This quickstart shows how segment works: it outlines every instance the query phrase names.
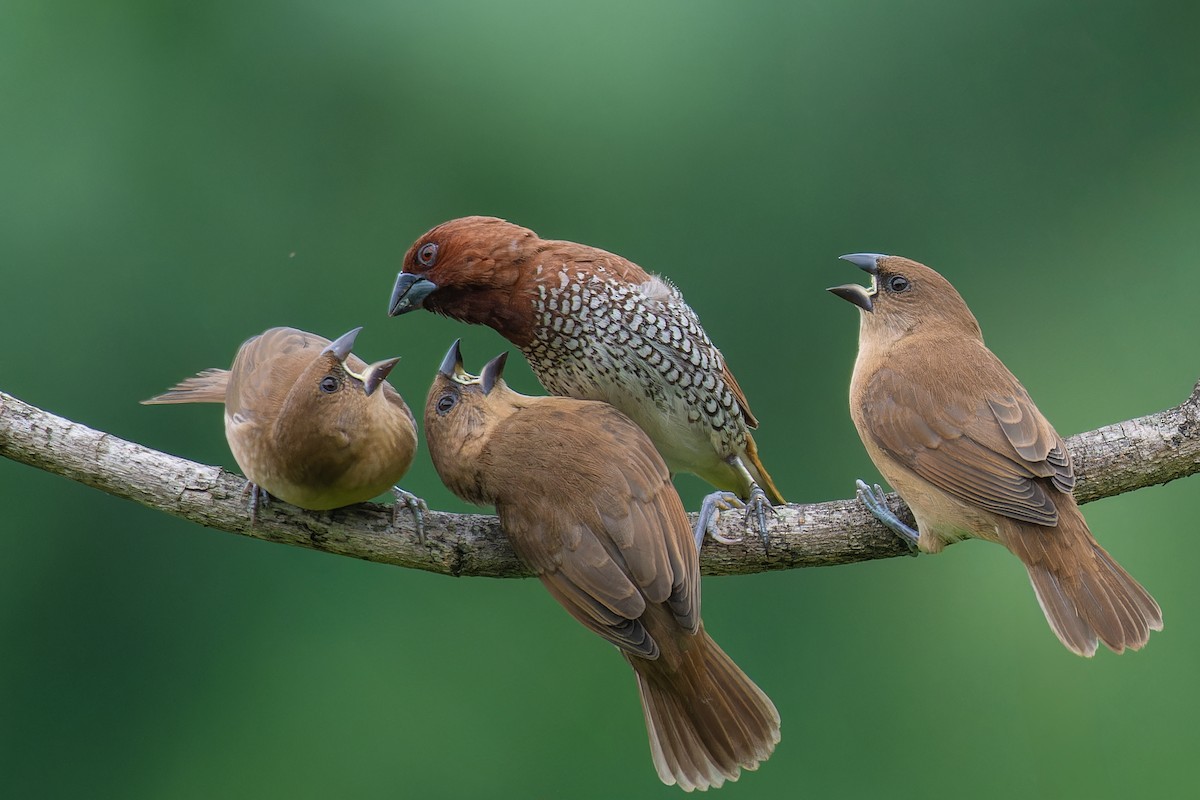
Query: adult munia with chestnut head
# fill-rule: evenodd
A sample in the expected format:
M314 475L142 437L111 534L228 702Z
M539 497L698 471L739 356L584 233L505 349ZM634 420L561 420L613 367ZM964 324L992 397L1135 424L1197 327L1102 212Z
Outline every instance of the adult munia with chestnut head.
M828 290L860 307L860 347L851 383L850 405L853 421L873 462L913 511L919 532L912 531L888 510L879 487L873 491L860 481L859 495L884 523L927 553L937 553L948 543L972 536L1001 544L1023 561L1045 617L1062 644L1079 655L1093 656L1099 640L1116 653L1145 646L1151 631L1163 628L1159 604L1094 540L1072 494L1075 478L1070 455L1063 441L1014 376L984 344L978 323L955 288L933 269L899 256L855 254L842 257L873 275L870 290L852 283Z
M241 345L230 370L208 369L142 404L224 403L226 439L249 484L251 517L255 516L263 492L308 510L324 510L364 502L390 489L397 497L395 509L410 508L421 531L423 501L395 486L411 465L417 446L416 423L406 403L385 379L399 361L399 357L368 364L351 353L360 327L331 342L319 335L280 326L253 337Z
M700 542L717 509L746 500L765 537L768 502L785 502L760 461L750 430L758 426L746 399L723 358L676 287L618 255L574 242L543 240L532 231L497 218L476 216L450 220L423 234L406 253L388 308L392 317L422 308L468 323L488 325L522 350L542 385L552 394L609 403L634 420L650 437L672 471L692 472L723 491L707 497L696 532Z
M552 596L581 624L618 648L636 674L655 767L662 781L689 790L719 786L769 757L780 737L779 716L770 700L707 635L701 622L698 556L686 514L664 462L645 432L609 404L561 397L530 397L512 391L502 380L503 355L488 363L478 378L463 371L457 341L445 358L426 400L425 429L432 461L446 486L467 502L495 506L503 530L519 558L537 575Z

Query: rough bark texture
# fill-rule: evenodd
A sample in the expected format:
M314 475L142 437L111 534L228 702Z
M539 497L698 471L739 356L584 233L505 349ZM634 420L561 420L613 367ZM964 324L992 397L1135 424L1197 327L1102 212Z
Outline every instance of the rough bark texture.
M261 511L252 526L247 511L243 477L219 469L171 456L61 418L0 392L0 455L209 527L269 541L455 576L527 577L529 573L517 561L493 516L429 512L426 516L426 543L418 543L410 514L404 513L394 529L390 506L364 504L328 512L308 512L277 501ZM1200 472L1200 382L1185 402L1171 409L1073 436L1067 440L1077 471L1076 497L1082 503L1166 482ZM705 546L701 558L704 574L741 574L789 568L843 564L908 554L905 546L853 499L806 505L781 505L773 519L769 552L754 535L737 546ZM741 532L741 514L726 514L719 527L731 536ZM891 502L912 525L912 517L894 494Z

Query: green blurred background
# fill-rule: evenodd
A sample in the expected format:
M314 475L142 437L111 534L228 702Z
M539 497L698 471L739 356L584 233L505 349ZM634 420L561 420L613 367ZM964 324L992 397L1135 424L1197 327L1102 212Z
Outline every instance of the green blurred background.
M459 214L498 214L537 231L614 250L677 281L732 365L759 418L762 457L792 501L849 497L854 477L877 477L847 417L846 390L856 347L856 311L823 289L863 277L836 255L872 250L910 255L944 272L972 305L990 342L1065 435L1178 404L1198 378L1195 257L1200 178L1199 11L1174 3L982 3L120 2L5 2L0 27L0 388L64 416L198 461L232 466L217 407L144 408L135 402L204 367L227 365L241 340L272 325L294 325L333 337L360 323L362 357L405 356L392 381L418 410L441 355L456 335L475 368L507 346L496 334L421 313L390 321L384 311L401 254L428 227ZM0 792L11 797L234 798L676 797L653 774L632 676L617 654L570 620L534 581L458 580L273 545L203 529L5 460L0 465ZM785 736L770 762L721 791L727 797L1174 797L1195 790L1200 608L1193 586L1200 477L1087 506L1097 538L1160 600L1168 624L1143 653L1082 660L1062 649L1044 622L1020 564L998 547L971 542L934 557L704 581L708 629L778 703ZM404 484L439 509L460 510L422 453ZM520 358L509 369L517 389L539 390ZM684 500L694 509L706 487L681 477Z

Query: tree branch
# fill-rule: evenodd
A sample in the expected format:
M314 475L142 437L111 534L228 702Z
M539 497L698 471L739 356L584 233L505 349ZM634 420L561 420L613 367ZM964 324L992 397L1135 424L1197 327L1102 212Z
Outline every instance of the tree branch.
M0 455L211 528L261 539L389 564L457 576L524 577L530 574L516 559L493 516L429 512L426 516L426 544L418 543L411 519L404 514L399 528L391 528L391 506L364 504L328 512L308 512L278 501L261 510L253 527L248 516L242 476L156 451L53 415L0 391ZM1175 408L1073 436L1066 441L1077 471L1076 498L1083 503L1200 473L1200 386L1198 382L1187 400ZM705 546L701 559L704 574L741 574L789 568L843 564L908 554L904 545L853 499L806 505L780 506L772 520L769 552L753 534L736 546ZM728 534L737 535L743 525L740 513L726 514L719 527ZM905 508L901 515L912 525L911 515ZM902 506L897 496L891 495L892 506Z

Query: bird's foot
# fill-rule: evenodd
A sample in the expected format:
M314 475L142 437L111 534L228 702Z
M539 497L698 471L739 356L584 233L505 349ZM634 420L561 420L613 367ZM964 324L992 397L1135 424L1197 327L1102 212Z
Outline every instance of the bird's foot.
M425 544L424 529L424 512L429 510L427 503L422 499L398 486L394 486L391 490L396 500L392 507L392 526L397 527L400 515L406 510L413 514L418 539L421 544Z
M752 519L757 523L758 531L763 541L765 549L769 547L769 530L767 520L768 515L773 517L776 513L765 493L757 484L753 484L749 499L745 505L745 519L748 530Z
M723 544L734 544L742 541L742 537L734 538L727 537L717 532L716 525L721 511L744 507L745 503L734 493L725 491L718 491L707 495L704 499L699 513L699 517L694 530L694 534L697 552L701 549L706 534L711 535L713 539Z
M269 505L271 499L269 494L263 489L251 481L247 480L243 488L242 495L248 495L247 509L250 519L251 525L254 525L257 521L258 512L259 508Z
M919 533L901 520L887 505L886 494L878 483L872 487L861 480L856 480L856 493L859 500L877 519L901 538L913 556L918 554Z

